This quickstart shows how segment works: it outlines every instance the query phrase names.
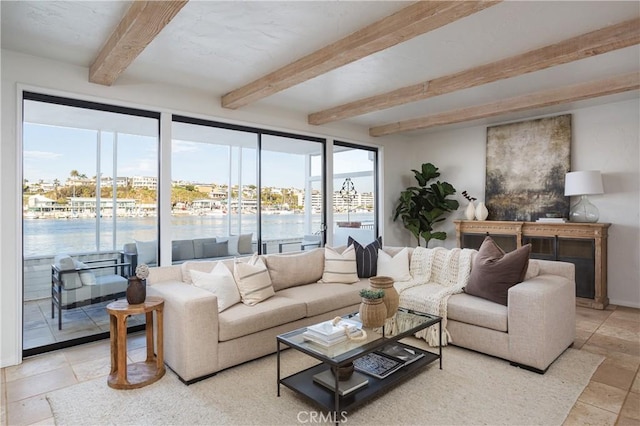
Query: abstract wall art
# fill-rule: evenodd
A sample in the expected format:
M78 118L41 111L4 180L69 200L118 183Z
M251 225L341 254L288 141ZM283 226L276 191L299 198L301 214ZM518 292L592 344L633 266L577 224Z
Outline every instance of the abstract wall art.
M571 115L557 116L491 127L487 129L486 189L485 196L490 220L535 221L539 218L549 216L569 217L569 198L564 196L564 184L565 174L570 170L571 124Z

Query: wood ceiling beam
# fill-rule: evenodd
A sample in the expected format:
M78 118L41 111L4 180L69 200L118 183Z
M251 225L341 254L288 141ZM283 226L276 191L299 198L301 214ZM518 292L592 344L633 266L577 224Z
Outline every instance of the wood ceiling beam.
M513 77L601 54L640 43L640 18L636 18L575 37L560 42L456 73L398 89L382 94L369 97L308 115L309 124L320 125L401 105Z
M391 15L365 27L336 42L322 48L223 96L221 104L225 108L236 109L271 95L367 56L403 42L499 3L501 1L420 1Z
M474 106L389 124L369 128L369 134L375 137L394 134L407 131L418 130L490 117L515 112L567 103L602 96L640 89L640 73L635 72L602 80L528 94L478 106Z
M144 1L136 0L132 4L90 67L89 74L89 82L109 86L113 84L120 75L160 32L176 15L189 0L157 1Z

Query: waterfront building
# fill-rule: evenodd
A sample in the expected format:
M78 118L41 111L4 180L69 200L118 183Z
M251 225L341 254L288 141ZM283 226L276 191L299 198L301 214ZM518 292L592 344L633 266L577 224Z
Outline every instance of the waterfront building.
M97 200L93 197L69 197L69 207L72 214L82 216L95 216L97 212ZM120 216L125 215L133 215L136 211L136 200L132 199L116 199L116 214ZM100 199L100 214L112 215L113 211L113 199L108 199Z
M157 190L157 177L151 176L135 176L131 178L131 184L132 188L144 188L153 190Z

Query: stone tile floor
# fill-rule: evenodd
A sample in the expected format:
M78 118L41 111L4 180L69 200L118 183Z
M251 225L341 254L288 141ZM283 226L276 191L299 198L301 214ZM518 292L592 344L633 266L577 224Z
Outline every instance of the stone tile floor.
M563 425L640 425L640 309L610 306L605 311L578 307L576 319L576 337L574 348L604 355L605 359L593 376L566 419ZM100 377L106 377L110 369L110 343L106 340L26 358L21 365L3 368L1 372L1 425L42 425L55 424L45 396L50 391ZM134 333L128 338L128 354L131 363L144 360L146 354L144 333Z
M55 311L55 318L51 318L51 298L25 302L23 309L24 322L23 349L30 349L64 341L88 336L109 331L109 316L105 308L112 300L73 309L62 309L62 330L58 330L58 313ZM133 316L128 321L128 326L144 324L144 316Z

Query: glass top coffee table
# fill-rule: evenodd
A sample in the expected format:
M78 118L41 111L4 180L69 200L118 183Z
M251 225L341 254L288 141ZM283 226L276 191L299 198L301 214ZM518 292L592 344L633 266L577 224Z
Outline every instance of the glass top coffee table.
M396 323L405 325L393 336L385 336L383 328L372 329L363 327L367 335L363 341L349 340L327 347L306 339L304 334L308 329L305 327L277 336L277 393L279 397L281 384L303 395L327 410L332 411L336 422L348 411L364 403L392 386L409 377L415 375L417 371L437 359L442 370L442 350L440 346L437 353L426 351L398 341L428 327L438 324L440 342L442 337L441 317L400 308L396 314ZM281 379L281 345L286 345L321 361L319 364ZM334 372L350 367L352 363L356 365L356 371L349 381L340 381ZM402 362L398 365L387 365L399 360L395 356L387 357L387 353L404 352L412 361ZM360 323L356 313L341 317L354 322ZM378 371L382 367L389 367L385 373ZM374 372L370 369L373 363Z

